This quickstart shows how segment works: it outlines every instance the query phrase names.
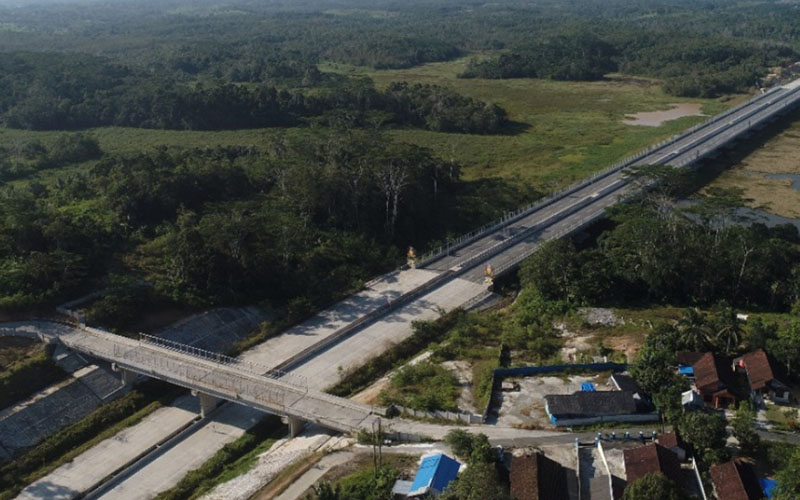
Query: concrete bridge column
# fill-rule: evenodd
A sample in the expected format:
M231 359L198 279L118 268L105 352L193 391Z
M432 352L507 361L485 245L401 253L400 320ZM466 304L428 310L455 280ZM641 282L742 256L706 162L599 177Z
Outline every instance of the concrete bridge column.
M130 389L134 384L139 374L119 367L116 363L112 363L112 370L121 374L122 386Z
M200 407L200 412L201 418L205 418L207 416L221 403L221 399L201 392L196 391L192 391L192 395L199 397Z
M295 437L303 432L305 425L304 421L296 417L287 416L283 420L288 424L290 437Z

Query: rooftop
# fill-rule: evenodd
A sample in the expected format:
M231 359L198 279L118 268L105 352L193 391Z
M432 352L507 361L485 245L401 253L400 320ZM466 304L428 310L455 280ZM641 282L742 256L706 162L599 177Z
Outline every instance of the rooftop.
M431 493L429 492L441 493L449 483L457 477L460 466L460 463L443 454L438 454L423 458L409 491L408 496L415 496Z
M728 462L711 467L710 471L712 480L717 497L726 500L755 500L765 498L754 468L748 463L738 460L733 460Z
M714 393L724 389L729 389L735 386L733 378L733 373L729 359L723 356L709 352L703 355L693 366L696 386L701 393Z
M654 472L661 472L666 476L679 484L681 483L681 472L680 463L677 455L669 449L657 443L652 443L637 448L624 450L624 456L626 473L628 484L640 478L646 474Z
M699 352L685 351L677 351L676 356L677 362L679 366L693 366L704 354Z
M758 390L764 387L770 382L775 379L777 370L771 358L761 348L744 355L736 360L736 364L745 368L751 388L754 390Z
M566 470L558 463L550 459L540 452L512 458L510 477L511 496L518 500L568 500L568 493L566 481Z
M635 413L637 409L632 393L628 391L599 391L593 392L582 391L567 395L548 395L544 397L549 415L568 416L609 416Z

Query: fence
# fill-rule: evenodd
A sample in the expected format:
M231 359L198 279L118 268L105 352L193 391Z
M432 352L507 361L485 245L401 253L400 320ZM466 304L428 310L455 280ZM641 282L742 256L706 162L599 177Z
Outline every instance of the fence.
M500 368L495 370L495 374L501 378L507 377L528 376L559 372L568 370L585 371L608 371L621 372L627 370L628 365L623 363L606 362L606 363L568 364L557 365L535 366L527 366L511 368Z
M438 411L439 410L432 411L418 410L398 405L392 405L403 414L417 418L441 419L453 421L458 421L470 424L483 422L483 416L464 412Z
M237 369L254 375L267 377L272 379L279 380L307 389L308 385L306 378L300 375L287 373L283 371L262 365L199 348L193 346L146 334L140 332L139 337L140 342L151 344L173 351L232 367Z

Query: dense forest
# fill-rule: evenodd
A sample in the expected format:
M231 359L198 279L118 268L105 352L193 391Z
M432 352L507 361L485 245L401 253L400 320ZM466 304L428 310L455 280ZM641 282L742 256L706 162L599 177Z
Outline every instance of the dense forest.
M345 0L324 3L239 1L229 4L172 0L78 4L55 2L18 6L0 2L0 119L4 128L73 132L45 145L34 139L0 145L0 291L0 303L5 309L31 306L134 275L149 280L160 297L188 304L269 300L320 303L396 262L403 246L427 244L480 223L522 201L521 188L492 190L489 198L476 194L486 186L461 180L458 165L423 148L394 142L386 129L413 128L462 134L515 134L504 109L494 103L462 95L450 88L420 83L386 82L381 85L330 67L406 68L428 62L472 56L463 77L593 80L615 71L661 78L666 91L679 95L710 95L747 90L774 65L798 59L800 13L787 3L691 2L554 1L478 3L452 0L412 2ZM750 280L769 259L747 245L765 239L762 229L707 231L678 216L652 226L659 243L687 231L686 248L672 255L624 255L625 244L607 236L601 249L581 256L568 269L586 267L581 258L606 266L581 275L577 288L588 299L604 294L611 285L655 298L687 295L703 303L723 289L731 302L788 307L791 283L770 273L770 283ZM184 130L286 129L287 133L246 147L149 149L137 153L105 154L88 129L110 126ZM672 280L693 271L662 265L660 259L710 246L719 251L718 270L700 266L704 280ZM24 181L34 173L79 165L45 183ZM640 258L638 276L602 270ZM776 262L791 262L794 250L778 246ZM619 212L634 226L638 216Z
M351 0L320 3L309 1L285 3L241 0L230 5L176 0L172 2L93 3L90 9L67 3L16 7L0 5L0 45L5 51L72 52L106 56L122 63L127 70L111 67L99 72L93 80L114 80L125 77L125 71L141 71L159 81L204 81L265 84L282 88L323 87L338 79L317 69L322 61L378 68L402 68L479 53L463 76L487 78L539 77L572 80L596 79L614 71L663 79L665 90L678 96L712 96L753 87L772 67L800 59L800 12L790 3L772 1L755 4L743 2L669 0L665 2L639 2L583 0L568 3L552 0L492 3L420 0L409 2ZM8 96L11 87L0 84L0 101ZM35 91L46 94L49 88L45 81Z
M445 88L422 85L394 85L384 92L378 91L369 82L361 80L343 83L310 96L264 84L250 87L229 83L188 85L168 78L162 79L93 56L22 53L0 54L0 89L5 89L0 100L0 111L9 127L42 130L78 129L101 126L122 126L146 128L212 130L296 126L312 118L335 114L346 114L352 122L362 124L374 113L381 113L381 121L422 127L437 131L479 133L498 133L507 120L502 108L459 95Z
M502 208L471 202L470 186L460 180L460 166L440 159L421 147L396 143L378 131L342 128L276 138L261 148L245 147L170 149L123 155L105 155L90 136L75 134L61 136L48 148L36 143L18 144L19 153L3 149L2 174L9 175L55 161L64 163L94 159L91 170L61 176L51 186L36 182L0 188L0 309L13 310L63 298L94 287L131 283L136 275L153 284L151 296L185 305L252 302L279 305L294 304L298 314L358 285L363 280L396 264L401 257L398 247L422 244L449 231L464 231ZM135 302L152 298L134 294L124 299Z

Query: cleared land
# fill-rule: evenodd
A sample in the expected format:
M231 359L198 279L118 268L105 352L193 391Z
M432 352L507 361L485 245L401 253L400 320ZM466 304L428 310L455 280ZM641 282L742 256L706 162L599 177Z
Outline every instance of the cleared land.
M770 213L791 218L800 218L800 192L792 187L793 180L788 178L769 178L769 174L800 174L800 124L799 115L794 113L795 121L769 139L761 146L732 165L730 169L722 173L710 186L729 188L734 187L743 189L745 198L749 198L748 205L754 208L761 208Z

